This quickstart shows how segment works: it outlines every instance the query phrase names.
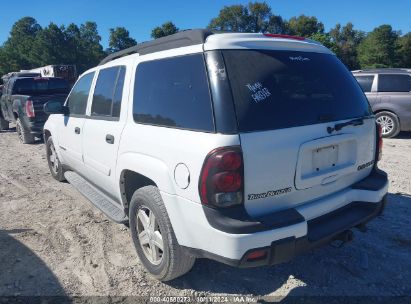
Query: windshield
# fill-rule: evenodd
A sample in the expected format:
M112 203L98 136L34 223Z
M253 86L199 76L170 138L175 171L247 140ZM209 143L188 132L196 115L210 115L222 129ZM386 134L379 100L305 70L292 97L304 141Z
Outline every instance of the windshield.
M224 50L222 52L231 86L237 118L239 131L244 132L269 130L294 127L366 116L370 115L371 111L367 100L354 78L343 65L334 55L308 52L261 50Z
M56 78L21 78L17 79L13 88L13 94L26 95L54 94L63 93L69 93L69 87L68 83L64 79Z

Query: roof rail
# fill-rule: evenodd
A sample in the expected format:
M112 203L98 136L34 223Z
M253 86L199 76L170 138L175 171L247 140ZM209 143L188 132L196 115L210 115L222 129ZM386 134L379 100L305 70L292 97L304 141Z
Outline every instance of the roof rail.
M207 37L213 34L210 30L202 29L194 29L192 30L186 30L164 37L159 38L151 41L141 43L134 46L109 55L101 61L99 65L102 65L106 63L119 58L125 56L137 53L141 55L182 47L200 44L204 43Z
M360 70L352 71L354 73L362 73L360 72L369 73L410 73L411 71L411 69L403 68L368 68Z

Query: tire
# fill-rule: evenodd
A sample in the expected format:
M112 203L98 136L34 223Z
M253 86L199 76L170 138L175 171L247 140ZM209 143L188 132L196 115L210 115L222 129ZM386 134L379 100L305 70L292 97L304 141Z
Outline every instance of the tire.
M400 123L398 118L394 113L386 111L383 111L376 114L376 120L381 126L383 131L382 136L385 138L391 138L397 136L400 132Z
M190 255L178 244L165 207L160 194L158 188L153 186L146 186L135 191L131 200L129 215L131 236L138 255L142 263L146 269L152 276L161 281L168 281L181 276L190 271L195 262L195 257ZM162 242L163 251L156 245ZM155 217L153 221L151 216ZM146 226L143 223L145 220Z
M46 146L46 155L49 168L50 172L54 179L61 182L65 180L64 174L64 170L62 165L55 150L54 144L51 136L47 139Z
M8 130L9 128L9 122L7 121L2 117L0 117L0 131L4 130Z
M21 118L17 118L16 125L16 131L18 136L20 140L23 144L30 144L34 143L35 139L35 136L30 133L27 129L25 129L20 119Z

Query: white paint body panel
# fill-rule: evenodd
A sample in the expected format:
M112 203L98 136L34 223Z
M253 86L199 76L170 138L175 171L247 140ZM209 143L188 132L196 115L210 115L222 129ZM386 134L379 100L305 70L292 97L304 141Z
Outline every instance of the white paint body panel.
M307 234L307 221L355 201L379 202L386 193L388 185L379 191L352 190L349 186L368 175L371 167L357 172L356 167L373 159L375 144L375 119L366 119L363 126L345 128L336 136L330 136L326 131L327 126L331 126L336 122L280 130L232 135L207 133L134 123L132 111L135 72L140 62L218 49L261 49L300 50L324 53L331 53L328 49L314 42L285 39L275 39L256 34L221 34L209 36L205 44L179 48L141 56L135 54L115 60L91 70L98 72L102 68L121 65L127 66L123 95L120 121L91 120L87 118L68 119L61 115L50 115L45 127L53 137L57 152L63 162L109 193L121 204L120 176L124 169L134 171L154 181L158 186L179 244L189 247L200 249L231 259L239 259L249 249L267 246L276 240L292 236L301 237ZM266 214L278 210L294 207L305 217L305 222L279 229L250 234L228 234L210 227L200 202L198 187L200 174L204 160L208 153L218 147L242 145L245 173L245 208L251 216ZM322 171L318 176L306 176L311 169L309 159L313 149L339 144L339 169L331 174L339 176L334 180L323 180L330 177ZM291 187L292 191L280 196L248 201L247 194L263 192ZM185 188L175 182L187 179L185 170L175 175L175 167L181 163L189 170L190 182ZM116 144L110 145L105 142L105 134L114 134ZM81 126L81 136L74 136L74 126ZM91 103L90 98L86 115L90 114ZM328 166L326 161L322 166Z

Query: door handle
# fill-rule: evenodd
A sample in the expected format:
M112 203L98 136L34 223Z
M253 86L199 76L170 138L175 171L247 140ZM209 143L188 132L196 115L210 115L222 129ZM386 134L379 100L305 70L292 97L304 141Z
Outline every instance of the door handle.
M106 137L106 142L110 144L114 144L114 139L115 139L113 135L109 134L107 134Z
M80 134L80 128L79 127L75 127L75 132L76 134Z

